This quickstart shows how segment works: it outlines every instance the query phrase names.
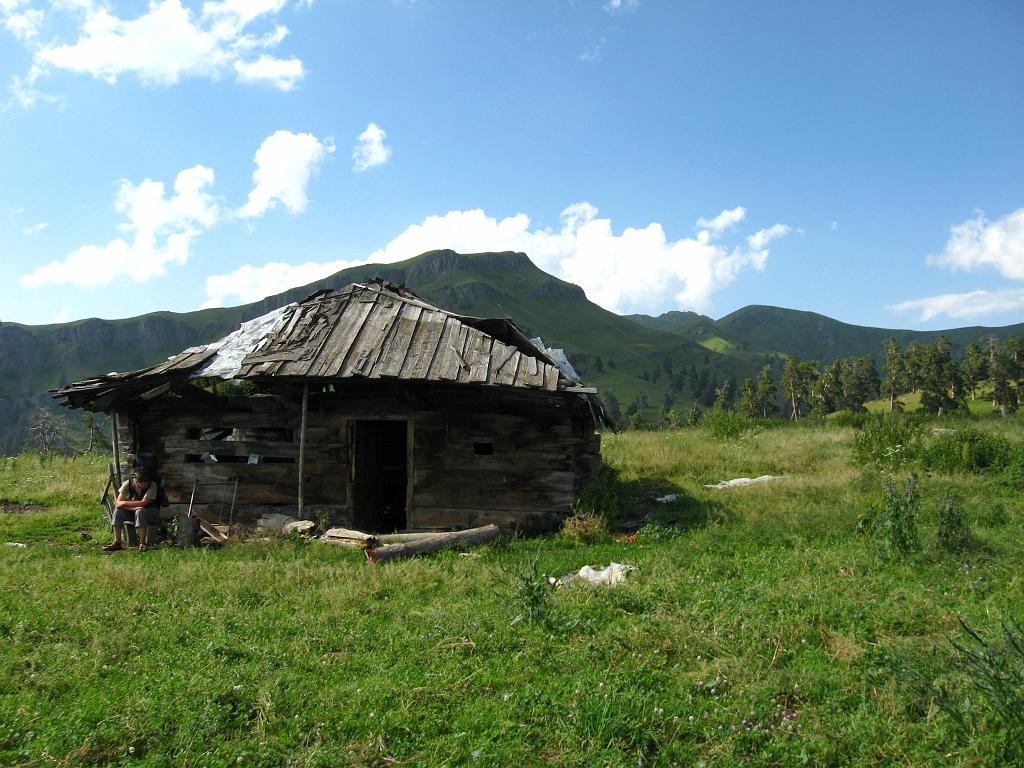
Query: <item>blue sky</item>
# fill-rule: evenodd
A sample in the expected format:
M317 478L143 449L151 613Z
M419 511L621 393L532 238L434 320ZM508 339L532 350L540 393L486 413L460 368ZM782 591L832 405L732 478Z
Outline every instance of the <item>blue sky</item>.
M148 4L70 0L0 0L0 320L34 324L243 303L369 260L394 262L432 248L526 251L540 267L583 286L592 300L622 313L690 309L719 317L753 302L811 310L857 324L923 329L1024 321L1024 6L1019 3L656 2L652 0L520 0L505 3L431 0L154 0Z

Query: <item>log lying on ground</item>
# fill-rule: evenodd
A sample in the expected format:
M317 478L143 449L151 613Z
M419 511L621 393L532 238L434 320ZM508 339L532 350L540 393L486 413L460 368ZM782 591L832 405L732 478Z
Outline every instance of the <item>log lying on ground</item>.
M376 537L380 543L385 544L402 543L417 542L437 535L443 532L435 531L427 532L416 532L383 534L378 534Z
M371 534L355 530L342 528L331 528L325 532L320 541L338 546L352 548L365 549L377 546L378 542L377 538Z
M372 563L376 563L433 552L460 544L479 544L492 540L497 537L500 531L497 525L491 525L455 532L434 534L415 541L391 544L365 550L366 559Z

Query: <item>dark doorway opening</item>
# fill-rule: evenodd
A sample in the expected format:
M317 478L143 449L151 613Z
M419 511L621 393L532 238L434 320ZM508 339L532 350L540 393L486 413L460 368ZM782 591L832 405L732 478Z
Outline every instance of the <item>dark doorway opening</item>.
M408 422L389 420L359 420L354 423L353 524L358 530L379 533L401 530L407 528L407 515L406 502L408 475L407 440Z

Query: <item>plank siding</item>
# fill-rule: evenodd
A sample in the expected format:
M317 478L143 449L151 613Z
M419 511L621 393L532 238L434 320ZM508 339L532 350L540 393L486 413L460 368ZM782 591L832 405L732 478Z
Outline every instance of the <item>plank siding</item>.
M335 523L350 524L351 420L393 419L410 421L409 523L417 528L441 530L493 523L508 528L535 514L567 515L583 483L600 468L600 438L577 398L542 392L491 388L465 389L457 385L412 388L396 379L389 383L365 379L346 388L317 387L310 393L306 450L306 502L309 508L327 510ZM119 434L127 465L131 457L145 452L157 459L171 502L187 505L194 481L203 483L239 481L235 520L252 520L272 508L294 515L297 498L300 407L296 387L283 387L280 396L220 398L200 393L192 400L163 395L147 403L145 413L121 417ZM454 325L449 332L453 344L467 351L484 342ZM214 508L231 488L201 487L198 503ZM237 429L231 435L240 439L200 439L204 429ZM221 459L214 464L197 460L206 452ZM249 454L259 454L261 463L246 464ZM439 332L433 343L443 341Z

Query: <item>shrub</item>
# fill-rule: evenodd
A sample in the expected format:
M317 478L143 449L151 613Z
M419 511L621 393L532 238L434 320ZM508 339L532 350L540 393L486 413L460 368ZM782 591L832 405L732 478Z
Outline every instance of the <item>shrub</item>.
M600 515L584 509L577 505L574 509L573 514L566 518L561 530L561 535L578 545L586 545L606 541L609 537L608 527L604 518Z
M921 428L906 419L890 417L866 421L864 428L855 434L853 442L853 460L859 465L873 465L880 468L897 469L914 460L919 452L922 439Z
M516 578L516 585L511 596L513 607L517 612L512 621L513 625L522 622L529 624L538 623L546 624L550 622L550 617L548 613L548 603L552 588L546 577L539 572L540 547L532 558L527 566Z
M922 464L925 468L946 473L960 472L979 473L989 471L1000 470L1010 465L1013 452L1009 440L971 427L964 427L954 431L939 434L922 453Z
M969 740L975 736L979 716L990 715L1002 737L1004 756L1009 762L1024 757L1024 631L1019 623L1011 621L1002 623L1002 637L987 638L960 618L962 637L950 640L961 677L945 684L931 683L935 703L952 721L962 737Z
M851 427L859 429L872 422L878 419L877 417L867 412L857 412L849 410L842 410L831 415L826 419L830 424L836 427Z
M607 522L615 520L620 511L621 501L620 495L621 483L616 469L605 463L596 474L581 488L573 508L576 514L583 511L602 518Z
M962 499L951 493L944 496L939 505L937 514L938 522L937 537L938 545L943 549L949 552L959 552L968 546L971 537L968 523L964 513Z
M700 423L701 428L710 435L718 439L736 439L751 425L749 418L742 414L720 408L715 408L705 413Z
M884 506L874 520L876 537L887 555L897 557L904 556L919 548L919 539L917 525L920 503L916 476L911 474L902 493L896 490L891 480L887 483Z

